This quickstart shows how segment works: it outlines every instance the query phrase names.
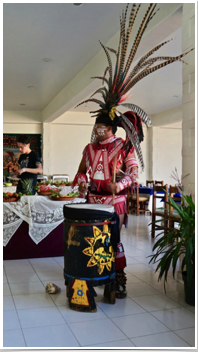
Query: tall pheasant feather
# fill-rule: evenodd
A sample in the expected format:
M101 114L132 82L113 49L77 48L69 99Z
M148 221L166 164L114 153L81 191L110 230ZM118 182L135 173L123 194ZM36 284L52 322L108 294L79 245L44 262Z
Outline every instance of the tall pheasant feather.
M135 104L127 103L122 103L129 98L129 91L142 79L156 71L176 61L183 62L182 58L193 50L193 48L182 54L175 56L159 56L151 57L151 55L155 54L159 49L168 44L170 40L164 41L151 49L139 59L132 69L131 68L133 62L143 36L149 24L157 13L159 9L156 9L157 4L149 4L141 21L128 54L130 39L136 21L140 12L141 5L133 4L129 12L129 4L127 4L120 17L120 33L118 46L117 50L108 47L100 42L100 44L106 55L107 59L108 65L104 72L103 76L97 76L91 78L102 80L102 87L98 88L91 96L89 99L85 100L77 105L78 106L89 101L98 104L100 108L95 111L91 111L96 117L102 114L113 117L112 123L117 124L125 129L128 139L134 146L142 166L143 168L143 161L138 134L132 122L127 120L127 116L115 110L119 106L127 107L131 111L139 116L141 120L147 127L151 124L151 120L145 112ZM114 69L111 58L111 53L116 56L116 60ZM103 101L91 97L96 94L101 94ZM128 16L128 25L126 24ZM91 137L94 138L94 132Z

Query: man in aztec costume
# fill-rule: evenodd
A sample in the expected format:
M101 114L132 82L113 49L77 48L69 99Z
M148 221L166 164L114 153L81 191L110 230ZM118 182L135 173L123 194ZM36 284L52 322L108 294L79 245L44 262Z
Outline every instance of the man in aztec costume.
M91 143L86 146L83 152L83 156L77 173L72 184L78 184L80 193L87 193L87 174L89 175L90 185L88 192L88 202L90 203L114 205L115 210L119 216L120 220L120 231L123 224L127 224L126 196L127 192L127 187L132 186L138 174L138 164L135 155L135 151L143 171L144 165L140 144L143 140L142 121L147 127L152 123L147 115L141 108L134 104L128 103L123 103L129 98L128 94L137 82L153 72L178 60L183 61L180 59L194 49L175 57L169 57L163 56L151 57L154 53L171 40L169 40L160 44L153 48L140 59L134 67L130 70L134 58L143 35L149 23L157 13L156 4L150 4L143 18L128 56L127 52L129 41L133 26L141 5L133 4L129 16L127 29L126 25L129 3L122 13L120 20L120 37L117 51L105 46L100 42L101 45L107 57L108 65L102 77L92 77L102 80L103 85L93 93L89 99L84 101L77 105L78 106L89 101L94 102L99 105L99 109L91 112L96 119L91 138ZM126 260L122 244L120 241L115 254L116 286L116 298L122 298L126 297L126 276L124 272L126 265ZM114 136L118 127L123 127L126 133L126 140ZM116 56L115 63L115 67L113 72L111 57L109 52L113 52ZM96 94L102 95L102 99L91 98ZM119 110L122 106L129 111L123 113Z

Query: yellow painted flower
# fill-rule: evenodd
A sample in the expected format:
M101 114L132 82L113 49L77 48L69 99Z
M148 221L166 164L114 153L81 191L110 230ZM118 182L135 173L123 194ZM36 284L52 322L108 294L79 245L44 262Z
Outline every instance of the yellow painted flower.
M91 257L87 264L87 267L91 267L97 265L98 267L98 272L100 276L104 270L105 266L109 272L111 269L112 262L115 262L115 260L113 248L109 243L110 243L111 234L109 231L108 224L104 224L102 232L98 227L94 226L93 225L93 229L94 237L90 238L85 238L85 239L89 244L91 246L83 250L83 253Z

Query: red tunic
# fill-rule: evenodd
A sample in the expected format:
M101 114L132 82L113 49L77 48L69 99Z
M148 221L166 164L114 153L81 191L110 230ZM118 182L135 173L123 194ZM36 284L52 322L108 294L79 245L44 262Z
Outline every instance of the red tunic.
M127 158L126 151L122 148L124 144L124 140L113 135L103 141L89 144L86 146L83 152L83 157L86 163L87 170L88 176L89 174L91 192L88 195L88 199L89 203L107 204L112 205L113 196L109 191L108 185L112 180L114 170L114 163L116 157L116 173L119 169L123 163L129 167L138 165L136 159L131 158ZM115 195L114 200L114 208L118 215L122 214L126 214L126 198L127 188L132 182L132 177L128 175L120 180L119 184L121 191L120 193ZM135 147L132 147L129 154L133 153Z

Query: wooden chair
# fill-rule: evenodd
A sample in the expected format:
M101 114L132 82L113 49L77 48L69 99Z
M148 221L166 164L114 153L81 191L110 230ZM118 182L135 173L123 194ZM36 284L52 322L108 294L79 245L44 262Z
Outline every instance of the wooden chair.
M152 238L156 237L155 236L155 232L156 230L161 228L162 230L162 227L155 223L153 223L156 219L157 216L163 219L164 219L164 224L163 228L165 228L164 231L164 235L168 234L167 233L168 223L168 204L165 202L168 202L168 194L165 192L168 192L168 185L162 186L164 187L160 186L154 184L153 189L153 198L152 213ZM160 209L156 207L156 201L157 199L161 199L164 198L164 202L161 207L165 208L164 209ZM161 194L157 194L157 192L163 193Z
M154 180L148 181L150 180L146 180L146 186L149 187L147 186L153 187L154 183Z
M178 214L174 214L173 209L174 208L169 205L169 229L174 228L174 224L175 222L179 222L180 218L181 219L179 215ZM170 189L169 194L171 198L175 201L180 201L181 203L181 198L179 197L174 197L174 194L179 193L178 188L176 186L170 185Z
M155 180L154 183L155 185L159 185L164 186L164 181L159 181Z
M139 184L140 183L136 182L135 183L133 190L132 187L128 187L127 200L127 209L128 213L135 211L137 216L139 216L139 213L144 213L147 211L146 207L146 203L148 200L148 198L147 197L143 197L140 195L139 194Z

